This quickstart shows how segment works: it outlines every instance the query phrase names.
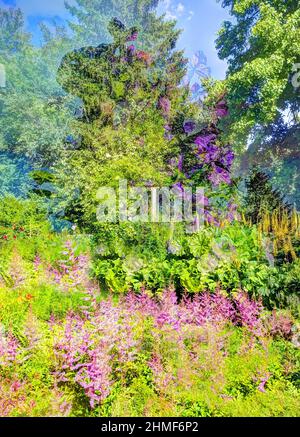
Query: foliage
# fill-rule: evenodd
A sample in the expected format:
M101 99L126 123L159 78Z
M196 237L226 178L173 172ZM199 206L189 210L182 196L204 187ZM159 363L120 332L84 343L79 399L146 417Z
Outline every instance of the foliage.
M114 39L111 44L105 44L95 47L85 47L69 53L63 60L58 73L58 79L65 89L83 100L83 116L74 121L75 138L75 149L66 150L63 159L56 168L57 184L59 190L57 197L60 206L70 218L89 227L95 222L97 203L96 194L100 186L118 186L119 179L126 179L137 187L146 183L162 185L168 184L169 176L168 160L177 154L177 146L166 137L166 124L175 117L180 106L184 118L196 110L186 101L187 91L178 87L184 73L185 62L181 52L174 51L171 42L166 46L165 52L148 53L137 49L135 41L139 36L134 28L127 29L119 20L113 19L108 26Z
M231 135L236 137L242 135L245 140L250 131L257 125L264 126L274 121L281 111L289 109L295 115L299 109L299 102L290 80L294 65L299 59L298 31L300 24L300 16L297 1L291 0L285 2L258 0L243 1L239 0L224 0L222 3L224 7L229 7L231 15L235 18L235 22L225 22L219 33L217 43L220 59L228 59L229 67L226 82L226 88L228 92L228 102L230 109L230 127Z
M10 233L15 230L17 232L19 231L27 234L34 235L36 232L49 229L49 224L47 216L47 210L44 204L37 199L32 198L32 199L21 200L11 196L0 199L0 224L2 228L2 236L6 228Z
M299 392L294 376L299 368L299 351L294 345L294 322L288 313L267 313L260 303L249 299L245 293L239 292L229 298L221 291L199 294L193 299L185 297L179 303L173 290L166 290L155 298L145 290L138 294L130 293L114 302L111 297L99 300L99 291L86 283L88 277L83 275L71 292L64 289L61 282L50 288L44 275L47 266L34 261L35 272L20 289L1 289L0 317L2 325L0 341L1 416L39 416L43 415L70 416L132 416L171 415L176 416L287 415L298 416ZM68 242L66 257L81 270L81 260L75 258Z
M299 88L294 87L295 66L299 61L298 29L300 24L299 7L298 2L293 0L283 2L260 0L262 1L223 0L222 6L229 9L232 20L224 22L216 42L220 57L228 62L227 78L223 81L204 80L208 94L208 102L215 101L220 92L226 92L229 109L229 113L223 123L223 128L227 139L234 144L234 150L239 154L236 164L237 174L244 175L254 166L271 176L273 185L285 193L287 199L299 207L298 147L299 143Z
M6 38L0 53L0 62L5 66L6 76L6 87L0 90L0 124L1 128L0 143L0 150L24 159L28 164L37 168L52 165L59 157L64 140L67 134L72 112L72 101L66 98L61 88L56 81L56 73L61 57L69 42L62 29L55 28L56 37L45 41L41 47L36 47L30 41L29 36L24 30L22 12L18 9L12 9L8 11L1 9L0 14L0 27L5 37L14 28L12 40L8 44Z
M158 17L156 11L159 0L140 0L136 1L130 0L97 0L93 2L86 0L81 0L66 4L68 10L71 14L70 26L74 33L76 39L80 45L96 45L109 42L111 37L107 29L110 20L115 17L128 27L135 26L141 33L141 49L148 51L154 48L162 54L165 45L170 43L174 44L180 32L175 29L175 22L163 20L163 17Z
M271 178L272 184L285 194L286 199L291 203L294 203L298 209L300 205L299 192L299 160L298 151L300 134L299 123L295 125L287 126L284 121L274 122L262 132L257 131L253 136L253 140L246 151L241 157L241 162L238 170L242 174L248 173L253 166L268 174Z
M268 175L254 168L247 177L245 182L246 188L246 193L244 201L244 206L246 217L253 223L258 223L259 219L261 219L264 213L271 213L275 211L284 211L291 212L291 205L289 205L282 194L272 186L270 179Z
M11 195L22 198L26 197L28 193L33 186L32 180L30 178L29 173L31 168L27 160L21 157L17 157L10 154L4 153L0 153L0 196L3 197Z
M143 287L159 291L169 286L174 286L178 294L185 292L196 293L208 289L214 292L220 285L230 293L242 288L248 291L252 295L263 298L266 305L270 306L279 304L282 298L279 279L285 272L294 270L293 265L283 265L282 270L274 265L274 255L268 250L267 239L262 238L261 232L247 225L236 223L220 228L210 226L204 227L197 233L186 236L184 230L180 233L178 228L171 237L166 228L165 235L161 232L153 233L148 232L143 235L135 234L116 234L110 232L110 241L104 239L105 235L100 232L94 243L95 260L93 265L94 273L103 287L119 293L125 292L129 289L138 290ZM287 294L298 294L292 285L289 291L285 288Z
M204 56L198 51L189 68L182 52L176 50L176 23L156 14L157 0L79 0L66 7L73 17L66 27L54 24L53 31L41 24L42 42L37 47L24 29L23 16L19 9L0 10L0 61L5 67L8 83L0 91L0 270L0 416L177 416L181 417L260 416L299 416L300 396L300 373L299 294L300 274L299 213L291 208L264 171L247 172L245 202L239 200L235 153L250 133L256 138L248 153L272 150L275 140L289 149L288 137L293 132L293 156L297 156L297 125L299 106L288 77L299 53L297 35L300 14L293 1L223 0L237 21L223 24L217 43L221 57L229 62L227 80L215 82L209 76ZM194 210L190 222L134 222L100 223L97 219L99 187L118 188L120 180L127 179L130 187L169 187L186 202L200 201L191 189L204 187L202 227ZM195 75L202 78L208 95L203 102L201 88L192 85ZM285 126L284 113L289 108L292 114L292 126ZM282 181L282 169L277 168L276 181ZM64 229L58 233L58 220Z

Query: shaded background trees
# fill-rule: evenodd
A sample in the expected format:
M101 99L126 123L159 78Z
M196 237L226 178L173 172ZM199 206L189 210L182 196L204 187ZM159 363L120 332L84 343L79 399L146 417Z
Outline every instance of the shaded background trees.
M293 67L300 59L299 31L300 25L299 0L277 1L261 1L253 0L246 2L239 0L223 0L222 6L229 9L233 18L233 22L224 22L216 42L220 58L228 60L228 68L226 80L215 85L216 89L226 89L230 114L226 121L227 135L240 152L241 160L240 173L244 174L251 166L258 166L272 176L273 183L285 193L290 201L299 205L299 190L300 186L299 171L299 88L295 89L292 84Z

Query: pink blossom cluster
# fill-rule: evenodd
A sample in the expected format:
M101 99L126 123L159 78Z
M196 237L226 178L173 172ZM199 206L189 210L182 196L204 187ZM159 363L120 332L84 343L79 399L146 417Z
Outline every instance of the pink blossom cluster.
M6 334L0 333L0 366L7 366L13 363L16 359L18 353L18 349L19 345L17 340L10 334L4 335Z
M88 268L89 262L87 255L83 254L76 256L72 241L66 241L64 249L62 253L62 259L57 262L57 266L55 268L51 267L48 269L48 273L52 281L60 286L63 290L67 291L77 286L83 285L84 287L89 282L88 273ZM35 264L38 264L37 260Z
M55 341L55 348L58 365L56 375L59 381L77 383L84 391L90 402L92 408L103 401L110 393L114 382L121 379L128 363L133 362L142 350L143 338L140 331L144 329L146 319L151 321L151 334L153 338L163 332L168 332L169 337L173 335L182 342L191 329L195 329L205 326L221 327L228 323L243 326L254 335L261 335L262 327L260 316L262 307L260 303L250 299L246 294L241 292L234 298L225 297L222 292L197 294L193 298L185 296L179 303L174 291L166 290L160 298L153 298L144 291L139 294L130 293L120 299L116 305L111 298L105 300L90 310L89 317L81 317L76 314L69 314L65 323L63 335L58 335ZM163 387L171 381L173 376L161 372L162 365L161 358L154 352L148 364L158 385Z

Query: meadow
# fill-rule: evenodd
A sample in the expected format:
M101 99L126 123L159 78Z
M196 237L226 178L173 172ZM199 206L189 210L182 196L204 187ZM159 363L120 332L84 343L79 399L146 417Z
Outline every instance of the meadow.
M237 226L241 234L249 235L244 247L237 247L237 253L220 249L217 255L210 237L211 247L204 248L207 255L215 261L207 272L208 264L193 266L187 260L178 277L182 287L175 287L174 276L161 275L162 263L157 261L155 273L153 267L132 272L127 271L133 255L124 260L123 270L107 268L107 260L100 260L94 243L83 234L52 233L45 217L37 223L32 215L13 224L7 222L10 203L6 203L6 224L1 229L1 274L0 297L1 338L0 349L1 387L1 416L177 416L185 417L260 416L298 416L300 403L299 368L300 358L299 307L295 306L296 291L294 287L299 277L299 261L295 260L289 268L289 285L285 277L280 288L281 270L254 260L250 244L260 245L256 233L246 225L232 225L221 230L204 229L218 241L222 232L227 245L237 244L228 235L236 236ZM290 297L289 301L280 305L284 281ZM201 249L191 241L195 257ZM248 266L246 278L241 278L246 264ZM98 274L105 285L99 286ZM274 289L270 287L272 272ZM242 288L251 283L249 290Z

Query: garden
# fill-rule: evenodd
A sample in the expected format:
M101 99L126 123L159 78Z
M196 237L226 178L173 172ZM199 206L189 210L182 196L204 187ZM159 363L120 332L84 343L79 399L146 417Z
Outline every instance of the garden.
M298 417L300 413L300 209L299 105L300 13L299 1L231 0L209 2L231 17L220 24L214 43L219 59L226 61L226 76L219 80L210 73L204 53L198 51L190 58L180 46L181 31L174 15L175 8L181 25L187 4L154 0L75 0L65 5L68 19L41 20L38 32L25 24L31 20L16 2L0 2L0 101L0 417ZM156 192L156 215L149 203ZM193 15L190 10L184 25L191 26Z

